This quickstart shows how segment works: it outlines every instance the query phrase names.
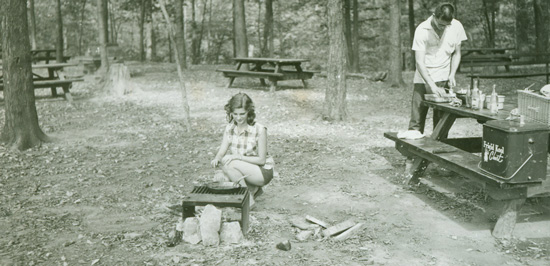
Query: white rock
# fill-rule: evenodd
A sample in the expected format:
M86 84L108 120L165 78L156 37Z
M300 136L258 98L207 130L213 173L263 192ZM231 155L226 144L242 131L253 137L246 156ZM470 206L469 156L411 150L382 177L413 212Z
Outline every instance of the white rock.
M238 243L244 238L239 222L224 222L221 227L220 238L221 242L227 244L236 244Z
M215 246L219 245L219 233L221 225L221 220L222 212L213 205L207 205L203 211L200 220L200 229L202 241L203 245L208 246Z
M183 232L182 237L185 242L192 244L198 244L201 240L201 236L199 226L199 222L198 218L194 217L189 217L184 221L182 230Z
M313 231L307 230L305 230L300 232L296 235L296 239L300 241L305 241L310 238L313 234Z

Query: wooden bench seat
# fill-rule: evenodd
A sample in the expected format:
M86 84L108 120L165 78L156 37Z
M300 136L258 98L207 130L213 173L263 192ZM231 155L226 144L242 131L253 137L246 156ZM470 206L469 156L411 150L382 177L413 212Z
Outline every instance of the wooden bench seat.
M35 62L40 61L44 61L48 62L51 61L55 61L56 59L56 57L54 56L32 56L32 61ZM65 62L71 59L71 57L69 56L63 56L63 59Z
M265 78L282 78L284 75L281 73L276 73L268 71L244 71L238 70L220 69L215 70L218 72L223 72L224 76L227 77L244 77Z
M52 96L57 96L56 88L60 87L64 90L64 95L69 102L72 102L72 98L70 92L70 86L71 88L73 82L77 82L84 81L84 79L82 78L73 78L71 79L42 80L35 80L33 81L34 89L47 88L51 88L52 92ZM0 82L0 91L3 91L4 87L4 86L3 82Z
M426 137L421 139L413 140L401 139L397 138L397 133L393 132L387 132L383 135L396 143L396 148L400 151L404 151L438 164L447 169L457 173L465 177L472 179L481 183L486 183L502 189L511 189L522 188L540 185L543 182L517 183L509 183L492 176L488 175L481 170L478 166L481 159L478 155L463 150L448 144Z

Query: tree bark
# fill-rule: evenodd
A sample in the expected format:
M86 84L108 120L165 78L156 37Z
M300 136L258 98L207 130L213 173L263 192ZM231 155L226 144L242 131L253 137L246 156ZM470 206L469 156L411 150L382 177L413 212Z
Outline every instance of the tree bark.
M548 9L549 5L547 0L533 0L534 13L535 21L535 30L536 36L535 49L537 53L545 53L548 48L548 36L549 38L548 29L548 23L550 22L548 16Z
M175 33L176 37L176 48L175 53L178 58L180 67L183 69L187 69L186 58L186 47L184 31L185 29L183 8L184 0L176 0L175 6L176 10L176 28Z
M61 0L56 0L57 5L56 6L57 29L56 53L56 62L60 63L64 62L63 49L64 49L63 28L63 22L61 8Z
M353 25L352 46L352 56L353 60L351 64L352 66L352 71L359 74L360 70L359 63L360 59L359 46L359 13L358 0L353 0Z
M105 18L106 14L104 11L104 6L105 0L97 0L98 15L99 27L99 41L100 45L101 67L101 71L106 74L108 73L109 66L107 50L107 27Z
M483 3L484 13L486 25L486 35L487 47L495 48L495 15L496 11L493 2L488 2L487 0L483 0L482 3Z
M266 0L265 3L265 7L266 9L265 14L264 37L263 42L264 40L264 44L263 46L264 50L262 53L264 56L273 57L273 44L274 46L273 39L273 0Z
M146 19L145 23L146 35L146 39L145 56L147 61L153 61L155 58L155 34L153 21L152 10L152 0L147 0L146 3Z
M204 33L204 29L205 21L207 6L207 0L204 0L203 5L203 10L202 14L200 30L198 34L197 47L196 46L197 52L196 56L197 62L196 64L200 64L202 55L201 54L201 46Z
M402 57L401 46L400 27L401 15L400 0L391 0L390 5L389 17L390 21L389 30L389 44L390 42L389 60L390 66L388 79L391 87L403 87L404 85L402 74Z
M351 14L350 0L343 0L344 4L343 10L344 14L344 28L345 32L344 33L347 49L347 64L348 70L351 70L351 67L353 59L352 53L353 49L352 46L351 25Z
M516 0L516 43L516 51L519 53L524 53L529 52L530 48L528 29L531 23L529 19L531 16L530 10L528 7L527 0Z
M105 29L103 32L106 43L109 43L109 39L108 16L108 0L102 0L101 8L100 12L102 12L101 20L103 20L99 22L104 24Z
M191 32L192 36L191 45L191 63L194 64L198 64L199 58L198 60L198 56L200 48L200 44L198 41L199 37L198 32L196 18L196 2L195 0L191 0Z
M328 0L327 8L328 12L328 23L329 51L327 74L327 84L323 114L323 119L331 121L339 121L343 120L347 117L346 96L347 85L346 80L346 74L347 62L346 58L347 50L344 33L344 27L343 4L342 0Z
M412 47L412 42L414 38L414 34L416 29L415 20L414 4L414 0L408 0L408 8L409 38L410 42L409 43L409 48ZM414 50L410 49L409 56L410 57L408 61L409 69L414 70L415 70L416 66ZM455 8L456 10L456 5Z
M146 8L146 4L148 0L141 0L141 12L139 24L139 40L140 38L139 45L139 49L140 61L145 61L145 37L144 30L145 26Z
M84 0L82 4L82 6L80 14L79 30L78 37L78 54L81 55L82 53L82 45L83 31L83 27L85 15L85 9L87 1L88 0ZM30 0L33 1L35 0Z
M190 118L190 114L186 89L180 61L179 63L180 53L179 51L180 47L176 43L173 30L168 13L167 13L164 0L159 0L159 3L169 29L169 34L170 40L175 48L177 56L175 56L177 69L178 73L183 104L184 113L184 124L188 132L191 131Z
M30 43L28 31L27 14L26 1L16 0L1 0L0 5L1 21L3 70L5 106L5 122L1 137L2 142L8 147L13 149L24 150L41 144L41 142L50 140L39 127L37 111L36 110L31 64Z
M234 30L233 28L234 34L234 50L236 57L248 57L248 44L246 32L245 11L244 0L233 0L233 20Z
M28 13L29 11L30 25L30 37L31 45L32 49L37 49L36 32L36 26L35 11L35 7L34 0L29 0L29 8Z

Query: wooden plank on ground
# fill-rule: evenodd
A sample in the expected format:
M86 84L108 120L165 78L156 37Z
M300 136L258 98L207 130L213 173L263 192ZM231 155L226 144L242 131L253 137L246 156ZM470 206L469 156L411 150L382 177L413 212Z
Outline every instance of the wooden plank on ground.
M341 241L345 240L353 236L360 231L364 227L364 223L358 223L340 234L334 237L334 240Z
M326 237L329 237L335 235L348 229L352 227L357 224L351 219L350 219L335 225L328 228L323 231L323 235Z
M305 217L307 221L317 224L325 228L329 227L327 226L329 225L325 222L314 217L307 215L305 216L307 217Z

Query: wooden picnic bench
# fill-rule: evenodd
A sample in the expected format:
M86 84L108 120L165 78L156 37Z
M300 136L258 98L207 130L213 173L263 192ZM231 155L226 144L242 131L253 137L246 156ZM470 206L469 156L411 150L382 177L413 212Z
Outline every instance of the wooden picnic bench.
M237 63L236 69L217 69L216 71L223 73L225 77L229 78L229 82L227 86L229 88L237 77L246 77L259 78L262 85L266 85L265 80L266 79L270 81L270 91L275 91L278 81L289 80L301 80L304 86L307 87L306 80L312 78L315 72L302 70L301 64L310 60L305 59L289 59L267 58L233 58ZM241 70L242 64L251 64L252 66L247 70ZM268 65L268 68L263 68L264 65ZM293 67L293 69L287 69L287 67Z
M470 74L467 74L471 81L471 86L473 86L473 82L475 78L482 79L504 79L521 78L541 76L546 76L546 84L550 83L550 53L531 53L529 54L523 54L497 55L491 56L497 58L495 61L477 62L464 63L464 66L470 67ZM473 66L481 67L488 66L502 66L506 67L507 73L473 73ZM509 73L511 66L538 66L536 65L545 66L545 71L532 71L524 73Z
M67 101L72 102L72 97L70 93L70 89L73 82L79 82L85 80L81 78L66 78L62 70L66 67L76 66L78 64L70 63L54 63L52 64L40 64L32 65L33 75L33 83L34 89L47 88L51 88L52 96L54 97L58 96L57 91L58 87L62 88L65 97ZM47 70L48 74L47 76L38 73L37 70L41 70L39 69ZM3 80L0 75L0 90L4 90L4 85ZM0 66L0 71L2 71L2 66Z
M396 149L405 156L412 158L412 165L407 173L407 183L414 184L422 182L421 178L429 164L433 162L466 178L482 186L490 197L504 202L504 207L491 234L498 238L506 238L512 236L519 210L527 198L536 197L545 197L550 196L550 173L545 180L532 180L528 182L511 182L496 177L480 169L479 164L482 158L476 154L482 151L482 138L478 137L458 138L448 139L446 136L457 118L475 119L481 123L496 119L501 120L506 118L509 113L502 110L497 114L491 114L488 110L478 111L463 107L454 107L446 103L436 103L424 101L423 103L431 108L442 111L443 115L430 136L419 139L411 140L398 138L396 132L384 132L385 137L395 142ZM510 105L506 105L506 109L510 110Z

